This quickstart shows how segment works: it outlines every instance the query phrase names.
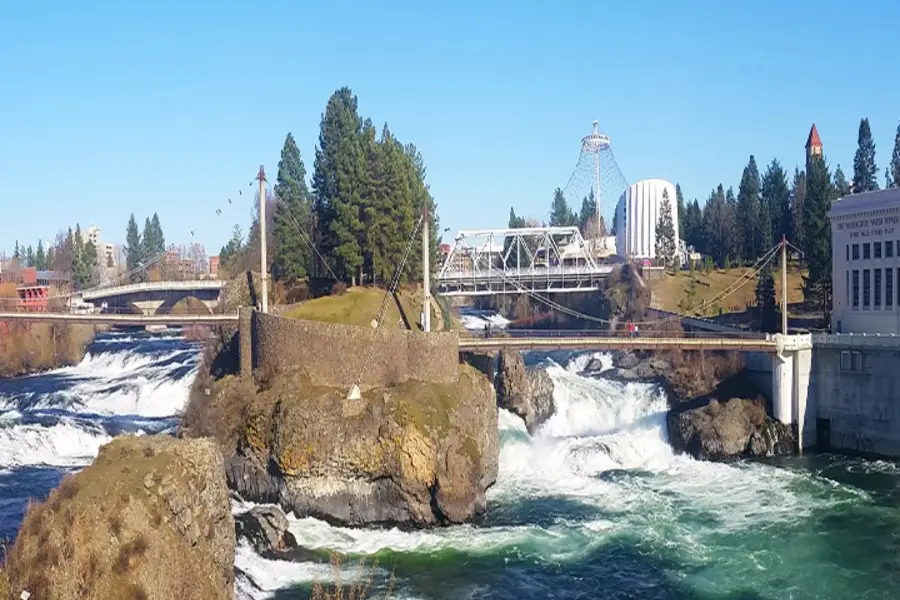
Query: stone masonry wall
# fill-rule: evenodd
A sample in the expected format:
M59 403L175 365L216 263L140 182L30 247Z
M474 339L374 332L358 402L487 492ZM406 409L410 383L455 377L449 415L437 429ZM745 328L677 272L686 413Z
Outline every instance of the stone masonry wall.
M411 379L439 383L454 383L458 376L458 335L451 332L434 332L426 334L421 332L334 324L293 319L255 312L253 316L253 367L264 373L295 371L307 376L314 385L348 388L357 383L357 379L362 371L361 388L384 387L401 383Z

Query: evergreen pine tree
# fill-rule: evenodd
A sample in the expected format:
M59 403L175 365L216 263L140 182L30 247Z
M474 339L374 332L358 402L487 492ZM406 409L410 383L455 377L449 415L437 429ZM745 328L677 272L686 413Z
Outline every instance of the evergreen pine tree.
M145 219L141 237L140 263L147 265L154 256L157 245L155 233L149 217Z
M851 191L850 185L847 181L844 173L838 163L834 175L834 187L838 197L844 197L850 195Z
M149 260L162 254L166 251L166 245L165 238L158 215L155 211L150 222L150 224L153 234L153 244L151 248L152 253Z
M761 186L761 194L762 200L768 209L768 217L771 232L769 240L780 240L782 236L793 238L791 227L792 217L790 203L790 191L788 186L787 175L777 159L773 159L769 165L762 179ZM773 242L765 243L765 239L760 251L765 252Z
M315 213L324 254L334 258L337 275L353 282L357 281L363 265L362 247L363 225L360 215L362 200L360 193L360 171L363 164L360 140L362 122L357 112L357 99L346 86L331 94L321 121L319 139L314 162L313 184Z
M19 245L18 240L17 241L16 239L14 248L13 257L15 259L21 260L21 254Z
M655 231L656 242L655 243L655 250L656 258L661 261L664 267L671 267L675 265L675 260L677 248L676 233L673 221L673 208L669 198L668 191L664 189L659 211L659 218L656 224Z
M762 235L760 224L760 177L754 156L750 155L748 165L744 168L739 188L738 197L737 221L739 225L741 239L738 253L740 257L747 259L755 259L761 253Z
M863 118L860 123L858 135L858 148L855 155L854 164L853 193L859 193L878 189L877 176L877 169L875 161L875 144L871 134L868 118Z
M900 187L900 124L898 124L897 131L895 137L894 146L892 154L892 158L890 163L891 181L893 187Z
M30 267L36 267L35 260L35 253L33 247L29 245L26 250L25 254L25 258L26 264Z
M891 173L890 168L886 166L885 171L885 189L888 189L894 187L894 182Z
M125 246L126 264L126 268L128 272L134 272L143 262L143 246L138 226L133 212L129 219L126 230L126 242ZM141 273L132 273L131 278L131 282L138 282L142 280Z
M273 265L273 276L275 280L291 283L308 275L311 271L313 256L310 248L312 227L312 203L305 179L306 173L300 152L292 135L288 132L281 154L276 182L274 190L278 203L274 218L274 235L276 242Z
M827 310L830 305L831 279L832 273L831 232L828 214L834 195L832 181L824 156L811 159L807 176L807 185L803 219L806 240L805 255L808 271L805 293L807 302Z
M777 304L775 294L775 286L772 261L770 260L760 269L756 290L756 303L760 319L760 329L765 332L775 332L777 327ZM764 209L761 213L762 227L764 234L762 242L765 250L770 249L773 243L773 239L770 233L773 229L770 222L770 216L774 211L767 204L769 200L763 199Z
M702 216L702 211L696 197L692 202L687 205L685 212L685 221L684 225L685 239L686 244L693 247L696 251L703 251L703 238L702 233L703 229Z
M37 269L42 270L48 270L49 268L45 252L42 241L39 240L35 254L35 265Z
M727 203L724 187L720 183L717 188L712 191L703 209L702 224L703 249L717 265L724 265L730 251L730 240L734 237L734 233L729 214L730 208Z
M561 189L556 187L551 208L550 217L550 226L571 226L577 224L577 218L569 207Z
M402 244L404 249L425 207L428 206L430 253L432 264L440 264L439 235L439 220L437 214L437 206L426 182L426 169L423 157L414 144L408 142L403 148L406 159L405 163L412 206L412 214L403 227L409 229L401 230ZM421 281L423 267L420 252L415 252L409 261L406 271L410 280L415 281ZM421 229L415 238L421 246ZM435 275L437 269L431 268L431 276Z
M83 236L80 227L77 223L73 238L73 257L72 276L74 285L80 290L85 288L89 284L90 272L90 266L89 257L85 245Z
M583 236L587 239L589 226L595 219L595 217L597 208L593 188L583 200L578 220L578 226ZM599 232L596 232L599 236Z
M791 191L791 207L793 242L798 248L805 249L805 244L804 206L806 197L806 173L795 166L795 171Z
M683 240L685 239L685 230L686 208L681 188L680 183L676 183L676 202L677 206L678 228L677 235L678 239Z
M725 235L726 243L726 258L730 259L730 263L739 264L744 257L741 255L741 239L732 232L741 231L738 222L739 209L737 201L732 187L729 187L725 195L725 204L726 208L724 216L725 220L724 225L729 233Z

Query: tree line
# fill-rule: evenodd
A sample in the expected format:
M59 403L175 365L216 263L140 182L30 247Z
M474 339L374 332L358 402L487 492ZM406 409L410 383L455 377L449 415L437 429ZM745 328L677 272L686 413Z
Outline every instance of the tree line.
M80 290L96 285L99 281L100 256L98 248L89 240L85 240L80 225L76 224L74 231L71 227L64 233L60 231L45 252L42 239L38 241L36 248L29 246L23 249L16 240L13 258L21 266L31 267L39 271L53 270L70 279L75 290Z
M412 250L400 281L420 279L422 266L420 258L421 230L412 235L423 211L427 206L433 262L438 256L438 220L435 214L435 204L425 180L426 170L423 158L414 144L402 144L385 123L378 134L372 121L359 115L357 97L345 86L331 94L322 116L310 183L296 140L288 133L283 145L273 192L273 205L267 199L267 214L271 213L271 237L267 236L273 279L289 287L306 277L335 278L350 284L367 283L388 284L412 241ZM247 257L259 244L259 228L256 216L246 241L236 225L232 238L220 252L220 265L232 271L255 268Z
M143 230L139 230L135 214L131 213L126 228L125 256L126 264L126 270L129 274L130 280L135 283L147 281L150 276L148 268L166 252L165 238L157 212L145 219Z

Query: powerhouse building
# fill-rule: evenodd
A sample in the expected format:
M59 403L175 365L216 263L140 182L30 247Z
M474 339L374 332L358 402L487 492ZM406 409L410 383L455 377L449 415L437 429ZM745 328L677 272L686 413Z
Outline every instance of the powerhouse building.
M646 179L633 184L621 195L616 208L616 244L617 254L623 257L633 259L656 259L656 230L664 195L668 197L677 242L677 233L679 228L676 192L675 186L671 182L661 179Z
M900 334L900 187L849 195L834 202L829 212L832 236L832 263L833 291L832 330L837 333Z

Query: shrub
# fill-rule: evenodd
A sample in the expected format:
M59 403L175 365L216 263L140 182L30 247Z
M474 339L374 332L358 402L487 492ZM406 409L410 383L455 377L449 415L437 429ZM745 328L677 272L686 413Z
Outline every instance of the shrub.
M343 281L339 281L334 283L331 290L331 295L343 295L347 290L347 286Z

